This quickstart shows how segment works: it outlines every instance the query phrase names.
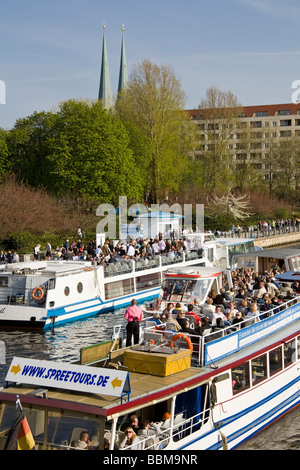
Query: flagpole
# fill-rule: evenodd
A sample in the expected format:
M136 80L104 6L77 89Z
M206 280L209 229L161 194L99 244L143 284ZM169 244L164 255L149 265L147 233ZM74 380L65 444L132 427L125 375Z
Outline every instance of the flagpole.
M21 413L23 411L19 397L19 395L16 395L16 407L19 411Z

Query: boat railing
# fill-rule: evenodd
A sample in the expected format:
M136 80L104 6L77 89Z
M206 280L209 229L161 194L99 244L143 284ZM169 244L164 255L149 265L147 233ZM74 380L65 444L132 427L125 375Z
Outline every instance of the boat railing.
M161 450L167 448L171 441L177 442L182 439L189 436L200 429L210 418L211 408L208 408L190 417L184 417L184 413L179 413L175 415L173 421L170 417L165 423L156 423L156 427L160 428L160 432L150 435L146 437L138 436L138 440L139 450ZM120 446L120 450L137 450L137 446L136 442L130 446L122 448Z
M27 288L15 286L0 287L0 304L3 305L34 306L41 307L45 305L45 303L38 303L33 299L32 294L33 288Z
M132 273L157 268L164 266L172 265L189 261L198 260L202 259L202 255L196 251L188 251L179 253L173 255L175 256L163 255L156 255L150 256L146 258L122 260L118 261L119 262L107 263L104 267L104 277L116 276L128 273Z
M263 328L263 322L273 316L286 310L296 304L300 302L300 296L297 296L267 311L258 311L256 316L247 318L239 323L229 325L219 329L212 327L203 335L187 333L183 331L177 332L171 323L161 324L157 325L153 320L148 319L142 332L142 340L146 343L159 346L164 344L169 345L173 342L174 337L179 334L179 337L173 345L177 348L182 347L186 348L188 344L187 339L188 337L192 345L192 353L191 357L194 363L198 366L205 366L205 347L208 343L228 337L228 335L235 333L242 329L246 332L248 327L252 327L256 323L260 322Z

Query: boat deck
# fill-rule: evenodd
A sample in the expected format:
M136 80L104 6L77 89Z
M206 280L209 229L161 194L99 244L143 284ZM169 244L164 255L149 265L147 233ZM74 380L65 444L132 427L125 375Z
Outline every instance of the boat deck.
M191 366L170 375L165 376L129 371L130 391L129 399L126 393L121 397L99 395L94 393L85 393L51 388L47 389L47 401L43 400L43 406L56 411L64 409L99 415L111 416L124 405L125 410L130 410L130 403L134 408L137 404L151 404L162 398L166 399L170 395L200 384L207 381L209 377L221 373L223 368L227 368L229 363L233 365L237 361L255 354L271 345L287 340L296 331L300 331L300 318L293 323L265 338L240 350L235 353L216 362L210 366L202 367ZM37 397L38 389L41 397L41 391L38 386L19 384L10 384L8 388L3 388L0 392L0 401L13 401L15 396L19 395L23 404L32 404L36 406L41 398ZM104 367L99 363L94 363L92 367Z

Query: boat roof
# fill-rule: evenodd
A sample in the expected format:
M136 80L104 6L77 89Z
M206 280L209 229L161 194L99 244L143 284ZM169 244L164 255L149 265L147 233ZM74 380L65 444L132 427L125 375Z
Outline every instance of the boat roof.
M28 261L20 262L4 265L2 272L17 273L23 271L34 273L45 273L54 275L82 270L87 267L92 267L91 262L83 261L70 261L49 260L45 261Z
M176 267L168 269L164 274L167 276L187 276L208 277L215 277L222 273L222 270L213 267L195 266L192 266L188 267Z
M275 276L276 279L284 281L299 281L300 283L300 271L289 271L285 272Z
M300 256L300 250L293 248L286 248L282 247L284 248L265 249L249 253L246 253L238 255L239 254L233 255L236 257L244 257L244 256L256 258L256 257L265 258L269 258L282 259L293 256Z

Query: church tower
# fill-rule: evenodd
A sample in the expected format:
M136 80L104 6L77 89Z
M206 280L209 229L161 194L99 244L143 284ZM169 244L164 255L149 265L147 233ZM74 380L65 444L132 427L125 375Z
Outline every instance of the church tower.
M103 35L102 58L101 69L100 82L98 99L102 101L104 108L108 109L113 105L112 97L110 77L109 71L108 60L105 32L105 26L103 26Z
M122 27L122 37L121 52L120 67L119 74L118 91L119 95L127 86L128 84L128 77L127 66L125 50L124 35L124 24Z

